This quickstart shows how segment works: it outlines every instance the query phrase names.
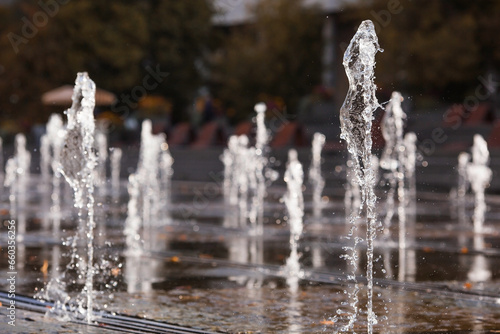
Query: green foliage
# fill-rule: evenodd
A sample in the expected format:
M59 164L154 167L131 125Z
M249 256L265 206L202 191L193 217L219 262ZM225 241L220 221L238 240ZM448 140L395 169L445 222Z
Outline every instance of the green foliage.
M78 71L87 71L98 87L118 93L130 93L135 86L142 86L149 68L160 68L162 72L171 72L170 76L148 94L162 94L174 102L177 114L183 110L194 89L200 85L200 75L197 65L202 64L211 29L212 8L208 0L177 1L137 0L117 1L85 0L71 1L61 4L45 24L39 24L34 34L25 35L26 20L32 23L37 13L46 13L37 0L22 0L0 10L0 18L6 18L0 29L0 92L2 96L0 103L0 118L5 119L18 119L24 115L31 122L46 122L48 115L55 109L42 108L40 98L43 93L64 84L72 84ZM12 43L12 36L17 36L16 42Z
M214 77L217 96L223 100L228 106L235 109L237 119L241 119L253 113L253 105L266 95L283 99L289 111L295 112L300 98L311 91L312 87L320 82L321 66L321 34L322 18L317 7L305 7L302 0L263 0L258 2L253 11L255 22L248 26L240 27L229 37L223 48L216 56L214 60Z

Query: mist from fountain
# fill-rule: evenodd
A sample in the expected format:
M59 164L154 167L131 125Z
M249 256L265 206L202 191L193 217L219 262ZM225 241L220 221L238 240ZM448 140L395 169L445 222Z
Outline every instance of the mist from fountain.
M304 202L302 193L303 179L303 171L302 166L298 159L298 155L296 149L291 149L288 153L288 163L284 178L287 185L287 192L282 199L286 205L288 213L288 224L290 228L290 255L286 261L285 272L287 276L287 283L293 292L298 290L298 281L302 278L304 274L300 267L298 249L298 245L303 229Z
M375 95L376 87L374 80L375 54L380 50L374 26L371 21L367 20L362 22L345 53L343 62L349 82L349 90L340 112L341 138L346 141L348 150L352 157L354 174L362 192L362 206L366 206L366 218L367 232L366 236L367 252L367 269L366 273L367 285L367 309L368 333L373 333L373 325L377 323L377 318L373 311L373 243L376 235L377 221L375 204L377 199L374 192L375 178L375 173L372 167L372 155L371 151L372 143L371 136L373 113L380 106ZM342 327L341 331L353 330L358 314L358 284L355 276L357 265L356 246L362 239L355 236L356 222L361 215L361 207L348 219L352 227L348 237L353 237L355 241L353 247L347 247L348 254L344 255L353 268L352 274L348 275L351 282L356 286L350 297L351 301L350 306L352 311L337 309L336 320L340 320L340 315L347 312L348 323Z
M467 177L475 196L474 223L474 233L483 233L484 216L486 210L485 195L485 190L491 180L492 172L488 166L489 160L489 153L486 141L484 139L480 134L475 134L473 141L473 145L471 150L472 154L472 162L467 165Z

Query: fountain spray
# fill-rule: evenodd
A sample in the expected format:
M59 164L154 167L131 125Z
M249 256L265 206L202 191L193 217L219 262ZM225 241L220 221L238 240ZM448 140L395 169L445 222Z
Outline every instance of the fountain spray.
M393 92L390 100L386 107L381 127L383 136L385 140L385 145L380 162L380 166L389 172L384 174L390 186L387 197L387 212L384 223L385 233L387 237L390 231L391 221L394 214L395 200L396 190L398 197L398 215L400 236L399 245L401 249L405 247L404 241L405 229L405 220L406 216L405 209L406 202L405 197L405 159L406 161L403 133L403 123L406 116L401 107L401 103L403 99L399 92Z
M86 319L89 324L92 320L93 300L93 276L94 272L93 261L94 250L93 245L95 224L94 219L94 174L97 158L94 152L94 140L95 122L93 114L95 103L95 85L86 72L78 73L75 83L72 99L72 107L65 112L68 119L66 136L64 138L64 146L61 153L60 170L62 174L73 189L74 193L74 205L78 210L79 223L78 236L73 239L73 248L72 263L76 255L78 237L86 239L86 268L78 268L81 273L85 273L85 286L82 292L86 297ZM88 219L84 220L83 215L85 211Z
M52 152L50 165L53 172L52 177L52 195L51 193L52 204L51 211L54 215L53 228L53 233L57 236L59 235L60 221L60 214L61 210L60 205L61 199L60 195L61 191L61 174L59 170L61 155L64 143L64 139L66 132L61 115L57 114L52 114L50 117L46 127L47 131L46 135ZM48 153L50 154L50 149Z
M373 333L373 325L377 323L377 318L373 311L373 244L376 234L377 220L375 207L376 199L374 191L375 173L372 167L372 141L371 136L373 113L380 105L375 95L376 87L374 83L375 53L381 51L373 23L369 19L362 22L345 53L343 62L349 82L349 89L343 105L340 110L341 138L346 141L348 150L352 157L354 173L362 193L362 206L349 218L349 222L353 227L349 236L353 238L357 219L361 214L361 208L366 205L367 229L366 241L367 245L367 294L368 334ZM342 330L352 330L358 314L358 289L354 271L350 278L356 286L353 293L351 306L353 311L348 318L349 322ZM351 264L356 262L355 246L360 240L356 239L351 255L345 256Z
M122 157L122 149L120 148L114 147L110 149L110 155L111 175L112 197L114 202L118 202L119 197L120 193L120 169L121 169L120 165Z
M489 162L489 153L486 141L484 139L481 135L477 134L474 137L472 149L472 163L469 163L467 167L467 173L468 179L475 196L474 223L474 232L479 233L483 232L484 214L486 209L485 198L485 188L489 185L492 175L491 169L487 166Z
M291 149L288 155L288 163L284 178L288 190L283 199L287 208L289 216L288 223L290 227L290 245L291 251L286 263L287 282L292 291L296 291L298 287L298 281L303 275L299 265L298 242L303 230L303 226L304 204L302 192L303 180L303 171L302 166L298 159L297 150Z
M309 182L311 183L313 190L313 209L315 212L322 209L320 207L321 203L321 197L325 182L322 176L321 169L321 152L323 147L325 143L326 138L323 134L319 133L315 133L313 136L312 147L312 156L311 165L309 171ZM319 212L314 215L319 217Z

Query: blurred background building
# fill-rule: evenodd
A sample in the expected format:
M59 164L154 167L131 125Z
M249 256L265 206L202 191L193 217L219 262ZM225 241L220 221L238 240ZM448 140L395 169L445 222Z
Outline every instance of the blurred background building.
M449 139L446 143L449 149L469 145L472 140L471 133L479 131L495 143L494 132L499 108L498 93L500 50L497 34L500 29L500 1L368 0L237 0L149 1L106 2L95 0L66 1L60 0L3 0L0 5L0 135L8 140L16 132L39 134L51 113L64 111L62 104L42 104L42 94L72 82L77 71L87 71L99 87L117 97L111 105L99 105L95 115L112 140L126 142L136 140L138 125L143 118L153 118L156 131L166 131L173 142L183 145L201 139L223 144L226 134L247 131L255 103L262 100L268 104L268 122L275 134L291 123L297 126L286 130L298 138L294 143L306 143L314 131L324 131L330 143L338 143L338 111L348 88L342 64L342 56L359 23L370 18L375 24L383 52L377 56L377 82L380 102L387 101L393 89L402 91L409 114L408 125L422 141L433 136L438 126Z

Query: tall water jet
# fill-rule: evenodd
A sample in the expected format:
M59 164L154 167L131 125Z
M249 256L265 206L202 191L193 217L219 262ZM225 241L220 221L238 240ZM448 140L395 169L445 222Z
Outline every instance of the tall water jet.
M0 136L0 190L3 186L5 175L4 170L4 166L3 147L3 140Z
M112 197L114 202L117 202L119 197L120 191L120 179L121 165L120 167L122 156L122 149L115 147L110 149L111 153L110 155L111 177L111 181Z
M458 157L457 176L458 174L457 187L457 199L462 200L464 199L467 193L469 187L469 183L467 173L467 167L469 164L470 158L470 154L465 152L461 152Z
M469 230L469 226L467 214L467 193L470 185L469 184L467 172L467 167L470 162L470 154L466 152L461 152L458 157L457 174L457 180L456 197L455 208L457 212L458 224L463 231ZM468 238L464 233L460 233L458 237L458 241L459 245L462 249L467 246Z
M140 229L142 221L139 212L139 201L141 190L139 180L136 174L130 174L128 180L129 181L127 187L129 195L129 199L127 207L127 216L125 223L124 235L126 236L127 255L140 255L142 251L142 242L140 234Z
M316 211L320 210L322 192L324 187L325 182L322 176L321 167L321 154L326 138L323 134L319 133L315 133L313 136L312 147L312 158L308 176L309 176L309 182L311 183L313 191L313 197L312 199L314 208L312 210Z
M261 235L263 232L263 220L264 200L266 193L266 182L273 181L278 177L277 173L268 167L268 159L267 157L269 137L268 130L265 125L265 119L266 105L263 103L259 103L254 107L257 114L256 119L256 139L255 146L248 147L249 141L248 137L244 135L238 136L230 136L228 143L228 148L224 150L223 154L220 158L224 164L224 181L223 186L225 199L229 204L234 205L238 204L240 219L240 225L243 227L248 219L251 225L253 235Z
M474 223L474 232L479 233L483 232L484 216L486 208L485 199L485 190L489 185L492 175L492 170L488 167L489 159L489 153L486 141L484 139L481 135L476 134L473 141L473 145L471 150L472 154L472 162L467 167L467 176L475 196Z
M238 163L239 143L238 136L232 134L228 141L228 147L224 151L221 157L221 159L224 165L224 177L223 186L224 196L227 202L232 205L236 205L238 202L238 175L237 177L238 169L237 171Z
M152 134L152 122L149 120L144 120L142 124L140 153L138 165L136 174L141 188L141 208L142 212L141 217L143 229L143 237L148 248L152 249L154 240L153 235L153 225L160 224L159 214L160 212L161 184L160 175L160 161L162 149L166 143L166 139L164 134Z
M162 216L168 218L169 214L169 210L171 201L171 179L174 172L173 167L174 160L171 155L167 144L166 142L161 145L160 164L160 178L161 186L160 195L163 201L164 205L162 206L164 210Z
M60 165L61 153L63 148L66 131L64 128L64 123L60 114L52 114L50 117L46 128L48 133L46 133L51 149L51 160L50 164L52 171L52 189L51 200L52 198L51 212L53 215L53 232L55 236L59 235L60 224L61 200L61 174L59 169Z
M27 186L29 181L31 160L31 155L26 148L26 137L22 134L17 134L15 137L15 149L14 156L8 159L6 166L6 174L4 182L4 185L10 188L9 198L10 204L11 216L18 217L17 236L18 240L23 240L26 230L26 219L25 212L27 190Z
M416 146L417 138L416 134L413 132L408 132L404 137L404 147L405 155L404 166L405 172L406 182L408 189L407 203L412 210L416 203L416 177L415 173L417 154L417 150Z
M248 193L249 173L253 173L252 162L249 158L248 137L244 135L237 137L237 155L235 169L233 172L235 181L237 186L238 196L238 205L240 212L240 221L242 228L246 223L246 219L248 216Z
M97 153L97 161L95 182L98 188L99 193L101 196L105 193L107 177L106 174L106 164L108 153L107 138L105 134L101 132L97 132L95 136L96 145Z
M94 249L93 245L95 224L94 219L94 174L97 158L94 152L94 140L95 122L93 114L95 103L95 94L96 88L94 83L85 72L77 74L72 99L72 107L66 111L67 119L67 130L64 140L64 146L61 153L60 171L74 191L74 205L78 210L79 225L77 234L73 239L73 252L71 261L68 268L77 270L78 276L85 276L85 286L81 293L86 301L86 308L78 300L78 312L84 315L89 324L93 319L93 282L94 268L93 263ZM86 261L73 262L82 258L83 254L78 254L78 244L80 237L86 242ZM82 263L86 264L85 268L81 268Z
M267 159L269 136L268 130L265 125L265 115L267 108L265 103L257 103L254 108L257 113L256 120L257 127L255 149L254 154L255 152L255 171L254 173L256 180L252 202L252 211L256 213L256 215L250 217L250 221L254 229L255 234L259 235L263 234L263 221L264 199L266 195L266 180L274 181L277 177L276 173L268 168L268 159Z
M287 274L287 282L292 291L297 291L299 279L304 275L300 268L298 249L298 243L303 230L303 226L304 204L302 191L303 181L303 171L302 166L298 159L297 150L291 149L288 154L288 163L284 178L287 185L287 192L283 198L288 211L288 223L290 227L290 247L291 251L286 263L285 270Z
M50 162L51 158L50 149L50 140L47 134L41 136L40 141L40 174L42 183L42 187L47 188L50 180Z
M373 311L373 242L376 236L377 220L375 207L376 199L374 191L375 173L372 167L372 141L371 137L373 113L380 105L375 95L376 87L374 83L375 53L381 51L373 23L369 20L362 22L345 53L343 62L349 82L349 89L343 105L340 110L341 138L346 141L348 150L352 157L354 173L362 193L362 205L366 206L366 218L367 232L366 236L367 252L367 303L368 333L373 333L373 325L377 323L377 318ZM349 322L342 330L352 330L358 314L358 306L357 287L353 293L351 306L353 310L348 317ZM356 214L351 215L348 222L353 225L349 237L354 237L354 233L357 217L361 215L361 207ZM351 250L351 254L346 257L351 264L355 263L357 240ZM357 286L354 267L353 275L349 275L350 280ZM342 310L338 310L338 314L344 313Z
M385 234L389 235L389 230L394 213L396 191L398 196L398 214L400 237L400 248L405 248L404 240L401 236L405 234L405 220L406 216L405 209L405 168L405 149L403 135L403 123L406 116L401 107L402 97L399 92L393 92L390 100L385 109L385 113L382 121L381 130L385 141L385 145L380 162L381 169L389 171L384 175L389 185L389 189L386 203L387 207L385 220L384 222Z
M41 186L42 192L49 193L50 181L50 143L47 134L43 134L40 139L40 168ZM50 197L44 195L41 200L43 216L42 217L42 229L46 232L49 228L50 218L48 213L50 212Z

